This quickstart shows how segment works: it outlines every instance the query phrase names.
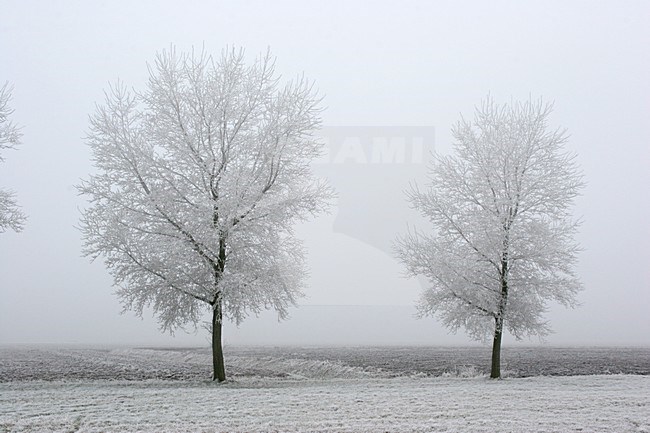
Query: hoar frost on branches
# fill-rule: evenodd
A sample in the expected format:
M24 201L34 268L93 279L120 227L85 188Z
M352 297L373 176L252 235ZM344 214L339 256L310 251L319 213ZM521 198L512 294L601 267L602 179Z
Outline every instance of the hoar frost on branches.
M2 153L5 149L13 149L20 144L21 133L19 129L9 118L13 112L9 104L11 97L11 88L7 82L0 89L0 163L4 161ZM24 225L26 218L18 206L15 200L14 193L6 190L0 189L0 234L10 229L17 232L21 231Z
M302 77L283 86L275 75L274 61L268 53L246 66L243 50L225 50L216 60L205 54L178 54L173 50L157 54L145 91L130 91L121 82L108 90L105 103L91 116L88 140L97 172L79 186L80 192L88 197L91 205L83 212L82 227L86 254L93 258L102 256L113 277L124 306L140 314L150 305L158 316L164 331L199 322L206 309L211 312L214 380L225 380L221 335L224 315L238 323L250 314L272 307L282 319L301 294L305 274L302 244L293 237L292 224L324 210L332 192L327 185L312 176L310 162L321 153L321 145L311 134L320 124L320 102L311 83Z
M565 130L549 130L547 122L552 106L539 100L500 106L488 99L476 110L473 122L461 119L453 129L454 156L435 155L428 187L424 191L415 186L408 193L409 202L433 225L433 234L415 230L397 239L397 254L411 276L426 276L430 285L422 294L419 304L421 315L438 315L447 327L455 331L462 327L475 339L493 338L491 377L500 377L500 351L502 334L505 328L517 338L534 335L545 336L550 331L543 317L546 301L551 300L567 306L575 306L575 297L581 286L573 270L579 248L573 239L578 224L570 216L570 206L584 184L574 156L562 150L567 138Z

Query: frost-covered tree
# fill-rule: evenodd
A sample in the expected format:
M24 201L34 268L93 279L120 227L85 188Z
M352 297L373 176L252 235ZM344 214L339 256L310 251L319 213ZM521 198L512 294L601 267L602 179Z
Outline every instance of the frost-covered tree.
M20 142L21 134L19 128L8 118L14 113L10 106L11 94L11 88L7 82L0 89L0 163L4 161L2 153L5 149L14 149ZM6 190L0 189L0 233L5 232L8 228L18 232L22 230L26 217L19 208L15 200L14 193Z
M225 316L238 323L251 313L256 314L265 309L275 309L281 319L287 317L287 309L300 296L305 274L302 245L293 237L292 224L325 209L332 190L312 175L309 162L321 153L321 146L311 133L320 123L320 99L304 77L282 86L274 70L274 61L268 53L247 66L242 50L224 50L218 58L202 54L177 54L174 49L157 54L144 91L129 90L120 82L106 91L106 101L91 117L87 141L92 149L96 172L79 186L80 192L88 197L91 205L83 213L81 224L87 256L104 258L118 288L117 293L125 308L142 315L144 308L151 306L166 332L188 324L196 325L208 310L211 315L214 380L226 380L222 348L222 322Z
M567 306L575 306L575 296L581 287L573 268L579 248L573 238L578 224L571 218L570 207L584 184L574 156L563 149L568 137L563 129L549 129L547 122L553 107L541 100L499 106L488 98L476 110L473 122L461 119L453 129L454 156L435 155L429 184L424 191L415 186L407 194L412 206L432 223L433 233L414 230L397 240L397 253L410 275L427 277L430 286L423 291L419 304L421 315L438 315L445 325L456 332L462 326L472 338L493 341L491 377L500 378L500 356L502 336L505 328L519 339L525 336L546 335L550 329L543 318L546 302L552 300Z

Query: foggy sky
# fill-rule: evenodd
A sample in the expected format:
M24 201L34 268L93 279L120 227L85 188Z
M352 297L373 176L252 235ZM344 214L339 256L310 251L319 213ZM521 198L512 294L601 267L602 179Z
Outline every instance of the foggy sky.
M13 120L24 128L21 147L3 154L6 160L0 167L0 186L13 189L28 219L24 232L0 234L0 344L25 343L166 344L207 344L206 331L172 337L159 334L154 318L136 319L132 312L123 315L110 278L101 261L90 264L81 254L80 233L75 227L85 203L73 187L93 170L84 138L90 112L103 100L103 90L118 78L139 89L147 78L147 65L157 52L174 44L179 51L199 47L216 54L226 45L245 47L249 60L269 47L277 58L277 69L287 79L302 73L314 80L324 98L323 125L360 128L368 134L389 126L411 138L409 127L428 127L436 133L430 144L442 153L451 150L450 126L462 115L471 118L473 107L489 94L498 102L541 97L556 102L550 125L566 127L570 135L569 150L576 152L588 185L576 203L575 215L584 218L578 238L583 248L577 269L586 289L577 297L583 306L571 311L551 304L547 316L555 333L548 338L549 344L650 344L650 208L648 190L650 183L650 29L650 4L646 2L354 2L171 2L0 1L0 83L13 83ZM464 334L450 335L434 319L414 320L411 307L418 296L422 282L402 278L403 269L390 254L390 241L417 220L401 193L411 179L423 179L427 160L374 164L350 155L315 163L316 172L329 178L340 196L332 213L298 227L297 233L306 243L311 271L303 305L356 305L376 307L295 310L291 321L277 324L272 313L249 319L239 328L226 326L225 343L462 344L471 342Z

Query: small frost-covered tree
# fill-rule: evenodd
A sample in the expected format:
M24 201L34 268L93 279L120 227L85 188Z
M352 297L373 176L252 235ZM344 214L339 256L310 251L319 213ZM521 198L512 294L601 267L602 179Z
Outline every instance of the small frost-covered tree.
M226 316L239 324L249 313L257 314L263 309L275 309L281 318L287 317L287 309L302 294L304 263L301 243L293 237L292 224L324 210L332 190L312 175L309 162L321 153L321 146L311 133L320 123L320 99L304 77L281 86L274 70L274 61L268 53L247 66L242 50L224 50L217 59L205 54L177 54L174 49L157 54L145 91L130 91L120 82L106 91L106 101L91 117L87 141L92 150L96 172L79 186L80 192L88 197L90 205L83 213L81 224L86 254L92 258L102 256L113 277L123 305L141 315L149 305L158 316L162 329L170 331L190 323L196 325L207 310L211 315L214 380L224 381L226 377L222 348L222 321Z
M0 162L5 161L1 153L6 149L14 149L20 142L21 134L19 129L9 118L13 112L10 106L11 94L11 88L7 82L0 89ZM6 190L0 189L0 234L9 229L19 232L23 228L26 218L18 206L15 200L14 193Z
M424 191L415 186L407 194L412 206L432 223L433 233L425 233L415 230L397 239L397 253L410 275L427 277L430 285L423 292L419 305L421 315L438 315L446 326L455 331L463 326L472 338L493 341L491 378L500 378L500 357L502 336L505 328L517 338L534 335L545 336L550 330L543 318L546 301L553 300L570 307L575 304L575 296L581 287L573 268L579 248L573 239L578 223L570 217L570 206L584 184L574 156L562 149L568 137L563 129L549 129L547 122L553 107L541 100L498 106L488 98L476 110L473 122L461 119L453 129L454 156L435 155L428 187Z

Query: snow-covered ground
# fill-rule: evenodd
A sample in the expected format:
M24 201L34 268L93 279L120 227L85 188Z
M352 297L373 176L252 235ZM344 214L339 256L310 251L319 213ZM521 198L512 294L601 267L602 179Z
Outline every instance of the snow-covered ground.
M227 346L225 350L226 366L229 377L277 377L314 379L419 376L447 376L489 374L490 347L426 347L422 346L384 347L311 347L289 346L265 347ZM201 380L210 377L212 361L210 348L177 348L155 349L115 347L0 346L0 382L35 380L153 380ZM650 347L628 348L591 348L505 347L502 353L502 374L507 377L592 375L617 374L650 375Z
M0 384L0 431L13 432L135 432L384 432L466 431L474 432L650 432L650 376L611 375L523 378L494 381L481 377L350 379L312 380L247 378L220 385L205 381L97 381L13 382Z
M204 349L46 348L0 348L0 432L361 432L496 432L650 432L650 376L629 374L561 376L512 377L497 381L487 379L473 358L479 351L465 349L369 348L352 349L262 348L230 348L227 352L228 371L233 379L224 384L209 382L210 353ZM583 357L579 351L570 351L561 358L564 364L583 363L593 357L587 372L599 365L614 365L622 359L644 371L645 350L623 352L586 350ZM432 358L448 366L441 375L431 376L429 368L419 361ZM513 358L519 366L525 359L513 353ZM367 362L371 358L379 358L376 363Z

